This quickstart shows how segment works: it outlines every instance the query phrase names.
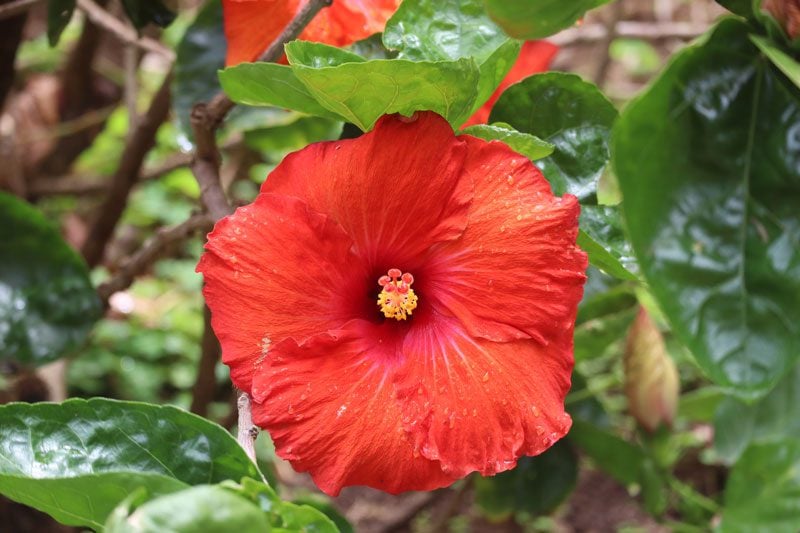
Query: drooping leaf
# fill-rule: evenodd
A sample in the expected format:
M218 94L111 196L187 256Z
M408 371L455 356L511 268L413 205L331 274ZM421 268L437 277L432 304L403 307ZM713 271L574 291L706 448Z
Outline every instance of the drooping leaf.
M725 488L722 518L719 530L724 533L794 533L800 530L800 439L795 438L772 443L760 444L749 447L732 469Z
M50 46L55 46L58 42L63 31L71 19L76 6L76 0L48 0L47 13L47 33Z
M0 192L0 295L0 361L12 361L18 364L36 366L58 359L81 342L101 313L101 304L88 276L88 270L83 260L61 237L56 227L39 211L27 203L6 193Z
M610 275L623 280L637 280L638 278L634 273L637 269L632 249L624 234L619 206L604 206L582 205L581 209L580 222L580 230L577 243L589 256L590 263Z
M216 73L225 66L226 42L223 27L222 3L217 1L209 1L199 12L194 22L190 25L176 49L175 73L172 84L172 104L173 112L182 133L187 139L191 139L190 110L195 103L206 101L216 94L220 89ZM131 1L137 4L148 2Z
M131 511L126 504L120 512L115 511L103 530L107 533L156 533L169 532L192 533L221 533L233 531L239 533L263 533L271 530L268 516L256 505L247 499L219 486L202 485L158 497L145 502Z
M549 72L532 76L510 87L500 96L491 113L490 122L505 122L521 132L532 134L556 146L553 154L537 163L552 186L555 194L572 193L583 203L596 203L597 183L609 159L608 144L611 128L617 116L617 111L608 99L592 84L573 74Z
M623 208L634 252L655 296L678 336L712 380L742 395L764 395L800 355L800 209L800 157L796 132L800 130L800 89L788 83L749 40L747 24L737 19L725 19L714 29L708 39L682 51L649 90L630 104L616 126L614 138L614 164L624 199Z
M237 103L255 106L273 106L286 108L312 115L336 119L340 119L339 115L330 111L318 103L305 86L296 76L290 67L273 63L243 63L227 68L219 73L219 79L223 89L230 98Z
M122 0L123 6L128 17L136 28L142 28L151 22L161 27L165 27L170 25L174 21L176 14L164 5L161 0Z
M609 2L611 0L572 0L568 1L560 0L483 0L488 13L509 35L518 39L534 39L546 37L574 24L588 11Z
M779 69L798 87L800 87L800 63L767 39L761 36L753 35L749 35L750 39L759 49Z
M489 125L475 125L465 128L462 133L471 135L488 141L497 140L501 141L506 144L513 150L527 157L532 160L537 160L546 157L552 153L554 149L553 145L534 136L526 133L519 132L509 125L501 123L497 123Z
M516 512L523 511L536 515L547 513L559 505L574 490L578 473L577 456L568 441L561 440L542 454L534 457L521 457L516 468L490 477L475 477L475 501L483 513L495 520L507 518Z
M800 364L796 364L793 370L787 374L769 394L757 402L750 404L746 404L734 397L726 397L719 406L714 417L714 447L717 454L721 459L729 464L733 464L750 444L763 442L790 437L800 439Z
M510 40L503 32L485 13L482 0L405 0L387 23L383 36L385 47L399 51L399 58L420 61L455 60L472 56L478 64L480 75L475 107L479 106L488 99L513 65L521 49L518 42Z
M36 508L69 525L79 525L97 528L103 525L110 511L137 487L146 487L151 494L163 494L193 485L249 477L260 478L258 471L235 440L222 428L200 417L172 407L101 399L72 399L59 404L11 404L0 406L0 492L14 500Z

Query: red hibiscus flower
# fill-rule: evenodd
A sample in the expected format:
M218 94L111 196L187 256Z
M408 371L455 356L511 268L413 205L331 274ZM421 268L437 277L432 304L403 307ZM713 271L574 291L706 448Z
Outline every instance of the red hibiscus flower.
M256 60L279 35L307 0L223 0L225 31L228 46L226 61L227 66ZM302 40L320 42L336 46L345 46L383 30L385 23L397 8L401 0L336 0L331 6L322 10L303 31L298 38Z
M558 50L557 46L546 41L528 41L523 44L516 62L490 98L469 118L463 127L487 123L492 108L503 92L511 85L531 75L548 70L552 61Z
M217 223L197 269L205 276L204 293L234 384L252 396L254 422L271 433L278 455L290 461L297 471L308 471L322 490L334 496L347 485L366 485L394 493L438 488L475 471L487 476L513 468L519 456L540 454L568 432L571 422L562 403L570 386L574 322L585 279L586 255L575 245L579 208L574 196L555 197L537 167L502 143L455 135L443 117L423 111L410 119L392 115L381 118L372 131L356 139L317 143L290 155L269 175L256 201Z

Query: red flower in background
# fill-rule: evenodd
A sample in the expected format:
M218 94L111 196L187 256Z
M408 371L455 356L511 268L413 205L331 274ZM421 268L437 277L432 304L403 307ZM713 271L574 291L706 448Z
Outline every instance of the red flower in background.
M523 44L516 62L490 98L469 118L463 127L487 123L493 106L505 90L511 85L531 75L548 70L553 59L558 51L558 47L546 41L528 41Z
M570 386L574 321L585 278L586 256L576 245L579 207L574 196L555 197L537 167L502 143L455 135L447 122L435 114L423 111L410 120L395 115L383 117L371 132L356 139L317 143L288 156L268 177L257 199L216 224L198 268L205 278L204 294L235 385L252 395L254 421L271 433L278 455L290 461L298 471L308 471L322 490L334 496L346 485L367 485L393 493L439 488L474 471L487 476L513 468L519 456L540 454L568 432L571 422L562 402Z
M228 47L226 61L227 66L256 60L279 35L300 9L306 4L308 0L223 0L225 31ZM345 46L383 30L385 23L398 7L401 0L336 0L331 7L324 8L303 31L298 39L323 43L335 46Z

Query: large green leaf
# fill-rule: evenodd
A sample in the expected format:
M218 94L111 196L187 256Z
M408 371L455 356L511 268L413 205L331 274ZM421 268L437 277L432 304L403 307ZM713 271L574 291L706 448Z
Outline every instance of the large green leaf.
M165 27L171 24L176 17L175 13L166 7L161 0L122 0L123 6L128 17L136 28L142 28L151 22L161 27Z
M568 435L570 441L583 451L586 455L594 460L598 467L602 469L622 484L629 485L640 482L642 477L643 465L647 461L647 457L643 449L623 439L604 429L579 419L575 419Z
M751 443L763 442L790 437L800 439L800 364L796 364L793 370L786 375L772 391L758 402L748 405L733 397L728 397L720 404L714 417L714 447L721 459L730 464L734 463Z
M39 365L59 358L83 340L91 327L101 314L101 304L89 279L86 265L77 253L64 242L55 226L45 218L43 214L25 202L6 193L0 192L0 283L0 361L12 361L24 365Z
M256 106L275 106L290 109L312 115L337 119L341 118L336 114L330 111L318 103L305 86L295 75L289 66L263 62L261 63L244 63L225 69L219 73L219 80L226 94L237 103Z
M605 0L483 0L488 14L511 36L520 39L533 39L545 37L556 33L562 29L572 25L589 10L601 6L611 0Z
M432 110L445 117L454 127L464 122L471 112L476 96L476 87L479 76L478 67L473 59L462 59L455 61L444 61L372 60L360 62L352 62L315 69L314 63L291 63L292 71L307 88L310 94L324 107L365 131L369 130L380 116L391 113L402 113L408 115L417 110ZM302 57L300 50L307 46L314 46L318 52L321 46L297 41L294 45L296 59Z
M105 527L105 533L160 533L164 532L195 533L263 533L271 530L268 516L255 504L247 499L219 486L202 485L159 497L146 502L132 511L126 508L114 512Z
M222 428L202 418L172 407L99 399L84 400L74 399L58 404L10 404L0 407L0 493L49 514L65 524L98 527L103 524L111 510L136 487L144 486L153 494L162 494L193 485L249 477L260 478L258 471L235 440Z
M711 379L743 396L764 394L800 355L800 141L800 90L789 83L749 41L747 24L738 19L724 19L705 41L682 51L650 89L630 105L617 124L614 137L614 164L624 198L623 209L635 254L655 296L676 333Z
M476 101L474 107L478 107L488 99L513 65L520 50L520 43L508 39L503 32L485 13L482 0L405 0L387 23L383 36L384 43L388 48L398 50L399 58L420 61L455 60L472 56L479 66L480 76Z
M725 489L722 519L719 530L725 533L796 533L800 528L800 439L790 439L780 442L750 446L732 470Z
M172 102L173 114L177 120L183 135L191 139L190 110L195 103L206 101L215 95L220 89L217 77L217 71L225 66L226 42L223 27L222 3L217 1L209 1L199 12L194 22L190 25L176 49L175 73L172 84Z
M592 84L572 74L550 72L531 76L505 90L492 109L490 122L504 122L523 132L534 135L555 145L554 154L536 163L552 185L555 194L572 193L583 203L595 203L597 184L609 159L608 142L612 125L617 117L617 111L608 99Z
M554 146L530 134L520 132L506 124L500 123L496 123L491 125L475 125L465 128L462 133L471 135L489 141L496 140L501 141L506 144L513 150L527 157L532 160L537 160L549 156L554 150Z
M489 477L475 477L475 501L484 513L493 519L503 519L516 512L523 511L536 515L547 513L560 504L574 490L578 473L577 456L567 440L561 440L542 454L534 457L521 457L515 469Z
M76 0L48 0L47 11L47 32L49 44L54 47L58 42L63 31L66 27L71 19L76 6Z

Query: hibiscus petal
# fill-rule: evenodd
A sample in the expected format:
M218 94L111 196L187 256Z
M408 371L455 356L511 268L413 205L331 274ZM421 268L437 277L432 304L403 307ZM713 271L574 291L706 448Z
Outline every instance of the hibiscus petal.
M324 43L336 46L346 46L371 35L382 31L386 22L398 7L401 0L336 0L330 8L322 10L300 35L300 39Z
M341 224L356 244L357 252L373 267L396 268L413 272L422 252L438 242L458 238L466 225L468 208L472 195L472 180L461 172L468 143L455 137L449 124L440 116L430 112L418 112L411 120L392 114L380 119L373 130L356 139L317 143L288 156L269 176L261 190L301 198L317 211L327 213Z
M573 329L577 306L582 296L588 257L576 244L578 228L579 206L575 196L554 197L543 175L530 161L499 142L488 142L469 136L461 136L469 144L469 155L464 167L474 183L474 198L470 209L468 226L459 240L448 243L436 252L429 265L429 294L461 320L470 335L497 341L531 338L544 345Z
M492 475L513 468L519 456L540 454L568 432L572 421L564 410L564 399L570 387L570 375L573 364L571 331L551 341L547 348L532 340L498 343L471 337L455 319L440 316L425 328L415 328L406 338L403 348L405 364L394 374L397 397L401 403L405 427L422 456L440 461L443 471L459 478L476 471L484 475Z
M358 306L368 303L366 286L371 283L351 255L352 242L338 225L327 217L312 211L298 199L261 193L253 204L237 209L235 213L219 221L209 235L206 251L196 269L205 277L204 295L212 313L212 325L221 343L223 362L230 366L233 383L242 390L249 391L255 366L265 355L270 345L289 337L301 340L320 332L339 327L364 309ZM363 299L354 298L352 294L363 294Z
M227 43L226 65L230 66L243 62L255 61L280 34L294 16L300 5L300 0L223 0L224 26Z
M279 456L290 461L298 472L308 471L319 488L330 495L336 496L344 485L366 485L395 494L407 490L431 490L451 484L456 479L443 473L438 462L429 460L414 452L401 421L401 415L390 379L397 346L401 338L394 329L355 320L345 330L318 335L299 345L291 340L275 345L253 380L253 421L270 432Z

